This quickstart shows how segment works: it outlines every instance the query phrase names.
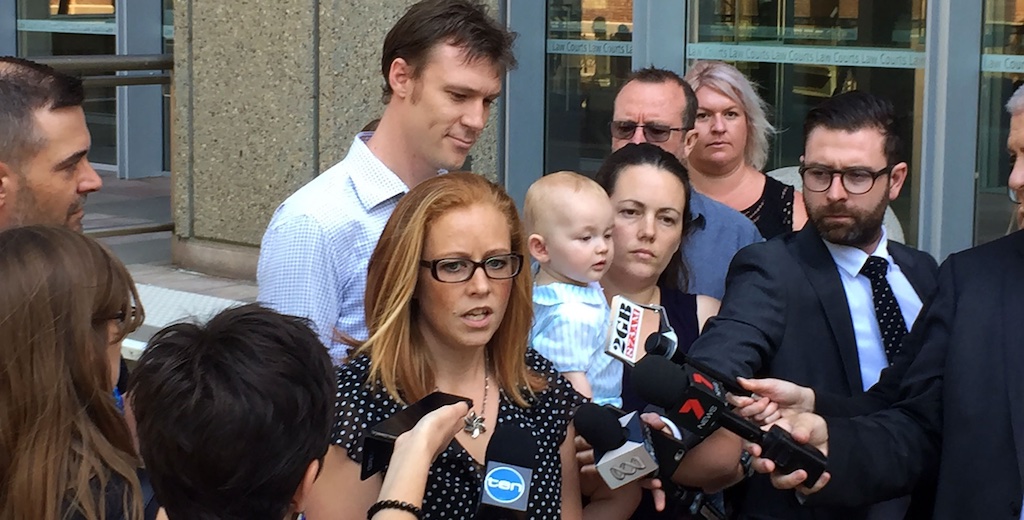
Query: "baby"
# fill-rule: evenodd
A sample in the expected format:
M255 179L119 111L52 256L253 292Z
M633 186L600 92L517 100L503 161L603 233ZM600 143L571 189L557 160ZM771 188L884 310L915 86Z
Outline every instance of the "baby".
M551 361L576 390L596 403L621 407L622 364L604 352L609 323L609 307L599 282L609 265L613 255L612 230L614 223L614 209L605 191L593 180L574 172L558 172L543 177L532 184L526 194L524 216L530 254L540 264L533 293L534 321L530 336L532 348ZM642 495L637 481L612 491L593 473L583 472L580 477L581 492L590 499L586 509L587 517L603 519L628 518L637 507Z
M614 210L606 193L595 181L574 172L558 172L542 177L527 190L524 208L524 217L530 254L538 263L540 268L535 280L533 299L535 317L530 337L532 347L552 362L577 391L600 405L611 404L621 408L622 364L604 352L609 323L609 308L603 291L598 282L606 271L612 258L611 234L614 223Z

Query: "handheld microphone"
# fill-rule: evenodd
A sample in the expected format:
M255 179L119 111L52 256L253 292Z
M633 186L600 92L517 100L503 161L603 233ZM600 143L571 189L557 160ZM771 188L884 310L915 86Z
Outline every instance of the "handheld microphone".
M678 348L678 338L669 321L664 308L658 305L641 305L617 294L611 301L611 321L605 353L631 366L635 366L647 353L667 358L680 365L688 365L717 381L729 392L735 395L748 396L752 394L740 386L732 379L699 362L694 361Z
M752 392L741 387L734 379L727 376L705 364L691 358L684 352L678 349L678 338L666 320L667 330L661 330L647 337L645 344L646 353L666 358L679 365L687 366L718 382L718 386L737 396L751 396Z
M610 315L611 319L605 353L631 366L635 365L644 355L645 341L652 334L657 333L664 328L669 328L663 307L656 305L643 305L635 303L617 294L612 300L610 306Z
M574 420L577 432L594 448L597 471L604 481L612 490L645 477L658 470L658 463L656 458L649 428L641 421L638 412L633 412L619 417L611 410L592 403L584 403L576 411Z
M653 404L663 407L671 420L679 426L704 439L719 428L723 427L748 441L759 444L763 450L762 456L775 461L778 473L790 473L798 469L804 469L808 475L807 482L816 482L825 469L827 458L815 448L797 443L788 432L778 426L773 426L768 432L764 432L754 424L735 414L724 401L720 384L697 371L688 371L666 359L656 356L646 356L634 367L633 378L634 389L640 397Z
M488 444L486 455L486 467L482 487L480 505L476 518L481 519L510 519L517 520L527 518L527 508L529 503L532 474L536 467L537 444L532 432L519 426L507 423L497 425Z

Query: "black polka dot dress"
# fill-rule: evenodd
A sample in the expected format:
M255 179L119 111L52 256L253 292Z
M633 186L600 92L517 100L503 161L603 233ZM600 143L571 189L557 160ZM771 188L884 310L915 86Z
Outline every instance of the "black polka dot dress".
M534 396L528 408L521 408L500 393L499 422L514 424L533 433L537 442L536 470L533 474L527 513L531 519L557 519L561 517L561 481L562 473L559 449L565 438L572 413L584 400L554 368L551 363L533 350L528 350L524 361L536 373L547 379L547 388ZM361 435L368 428L403 408L379 386L372 388L365 383L370 365L369 357L360 356L337 368L338 383L336 415L331 442L345 449L352 460L361 464L362 456ZM433 519L472 518L477 512L483 479L482 470L458 442L452 442L434 461L429 474L423 504L424 518Z

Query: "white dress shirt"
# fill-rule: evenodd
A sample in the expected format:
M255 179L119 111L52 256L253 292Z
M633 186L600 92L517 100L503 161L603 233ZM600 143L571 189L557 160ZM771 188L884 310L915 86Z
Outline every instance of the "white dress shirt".
M361 341L368 338L364 307L368 262L386 223L403 195L408 191L407 186L370 151L366 144L373 133L365 132L356 136L346 157L287 198L277 209L263 237L257 275L260 301L280 312L310 319L318 336L329 349L334 362L338 363L347 355L348 346L336 340L339 332Z
M859 248L825 242L838 268L849 307L858 353L863 390L867 390L878 381L881 371L889 365L874 308L874 303L870 280L859 273L869 256L876 256L886 259L889 263L886 278L900 307L901 312L908 329L913 325L922 307L922 301L888 251L887 244L887 235L883 225L881 240L873 253L869 255Z

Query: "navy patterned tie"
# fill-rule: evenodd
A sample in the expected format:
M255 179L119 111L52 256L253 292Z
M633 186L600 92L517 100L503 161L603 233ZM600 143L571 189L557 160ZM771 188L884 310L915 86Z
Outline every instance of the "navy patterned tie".
M886 278L888 263L886 259L870 255L860 272L870 280L872 291L875 311L879 326L886 356L890 367L899 351L902 338L908 331L900 307Z

